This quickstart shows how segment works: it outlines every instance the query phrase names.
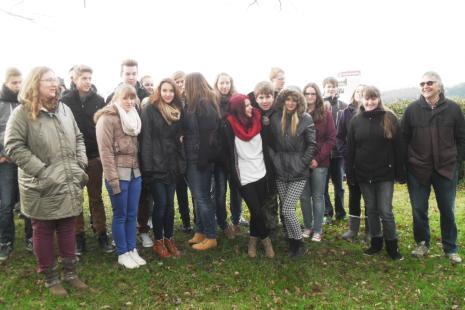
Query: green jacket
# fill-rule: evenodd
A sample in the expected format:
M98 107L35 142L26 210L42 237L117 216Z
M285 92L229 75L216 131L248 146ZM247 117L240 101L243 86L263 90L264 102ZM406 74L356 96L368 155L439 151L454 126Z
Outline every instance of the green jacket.
M50 113L42 110L36 120L28 119L28 112L24 104L15 109L8 121L5 136L5 153L18 165L18 177L21 202L21 211L29 218L43 220L53 220L76 216L81 213L83 200L82 189L89 179L85 172L87 161L83 137L74 119L72 111L65 105L60 102L56 112Z

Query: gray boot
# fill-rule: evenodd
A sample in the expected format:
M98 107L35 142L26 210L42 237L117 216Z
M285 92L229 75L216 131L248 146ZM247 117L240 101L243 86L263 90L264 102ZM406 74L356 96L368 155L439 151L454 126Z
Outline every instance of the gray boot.
M257 237L250 236L248 246L248 256L252 258L255 258L257 254Z
M359 231L361 219L359 218L361 217L349 216L349 230L342 235L342 238L347 241L352 242L357 236Z
M59 275L55 265L55 267L47 269L48 270L43 271L43 273L45 277L45 285L53 296L62 297L66 297L69 295L68 294L64 287L63 287L59 278Z
M75 288L81 290L85 290L89 287L86 284L79 279L76 273L76 266L77 260L74 258L63 258L63 262L64 280L70 284Z

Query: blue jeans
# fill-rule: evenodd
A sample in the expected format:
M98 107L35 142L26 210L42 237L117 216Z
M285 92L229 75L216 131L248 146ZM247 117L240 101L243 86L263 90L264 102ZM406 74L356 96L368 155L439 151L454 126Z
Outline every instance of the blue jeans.
M0 166L0 233L0 243L9 243L14 244L15 238L14 210L14 206L17 200L18 189L17 166L12 163L1 163Z
M445 253L455 253L458 251L457 244L457 229L455 221L455 204L457 180L457 170L453 179L450 180L434 172L427 184L421 184L418 180L412 173L408 172L407 177L407 184L412 208L413 218L413 226L414 238L417 243L425 241L426 245L430 246L430 230L428 216L429 202L429 198L432 186L434 190L438 208L440 212L440 223L443 249Z
M214 181L212 184L212 196L215 202L216 206L216 212L217 224L224 230L227 226L226 195L227 187L227 183L229 183L230 195L230 199L231 221L234 225L238 225L242 211L242 199L238 188L230 180L231 176L227 172L225 168L221 165L215 164L214 169Z
M113 212L112 229L113 238L115 242L117 255L121 255L125 253L133 250L136 246L137 215L141 189L142 180L140 176L131 180L132 181L119 181L120 183L121 192L115 195L112 192L111 186L106 180L105 184L110 197Z
M384 240L393 240L397 239L396 229L396 225L393 212L392 211L392 204L394 185L394 181L382 181L384 182L367 183L365 182L359 183L360 187L366 206L366 211L368 218L369 229L371 237L379 237L384 236ZM381 232L381 220L383 229Z
M152 215L152 219L154 236L156 240L160 240L164 238L172 238L173 234L174 220L174 196L176 188L176 183L169 184L165 184L156 180L150 184L151 191L153 198L154 202L154 206Z
M334 187L334 207L335 211L336 219L340 219L345 217L346 213L344 209L344 199L343 176L343 158L332 158L330 161L330 168L329 166L326 182L325 195L324 193L325 201L325 216L331 217L334 215L333 206L331 202L328 190L329 190L329 182L330 178Z
M196 163L188 160L186 173L188 185L195 204L196 220L196 231L205 234L208 239L216 239L215 204L210 194L212 180L213 168L213 164L209 164L204 170L199 170Z
M322 232L322 226L325 206L324 201L324 197L325 185L328 169L327 167L318 167L312 171L311 175L305 186L300 199L301 207L305 228L314 230L314 232L321 234Z

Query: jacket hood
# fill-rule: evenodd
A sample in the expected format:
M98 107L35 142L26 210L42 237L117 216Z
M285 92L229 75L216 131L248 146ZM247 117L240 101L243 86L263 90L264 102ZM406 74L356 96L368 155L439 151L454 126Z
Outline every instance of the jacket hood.
M299 88L295 86L287 86L287 87L280 91L276 99L275 105L276 109L283 109L283 108L285 104L285 100L290 96L294 97L297 101L297 105L296 110L299 116L301 116L307 109L307 105L306 100Z
M95 113L94 118L94 122L97 123L98 119L103 115L115 115L119 117L119 115L116 106L115 106L112 104L110 104L99 110Z
M18 93L15 93L3 84L2 89L0 95L0 99L1 101L17 103L19 102L18 99Z

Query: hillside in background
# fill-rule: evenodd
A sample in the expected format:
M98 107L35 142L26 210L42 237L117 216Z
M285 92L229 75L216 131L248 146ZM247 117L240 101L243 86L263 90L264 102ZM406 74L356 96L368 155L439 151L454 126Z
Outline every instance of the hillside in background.
M420 89L415 87L410 87L412 88L407 88L391 90L382 92L382 99L384 103L391 103L404 100L413 100L418 98L420 94ZM452 87L446 87L445 92L447 97L452 98L465 98L465 82L459 84Z

